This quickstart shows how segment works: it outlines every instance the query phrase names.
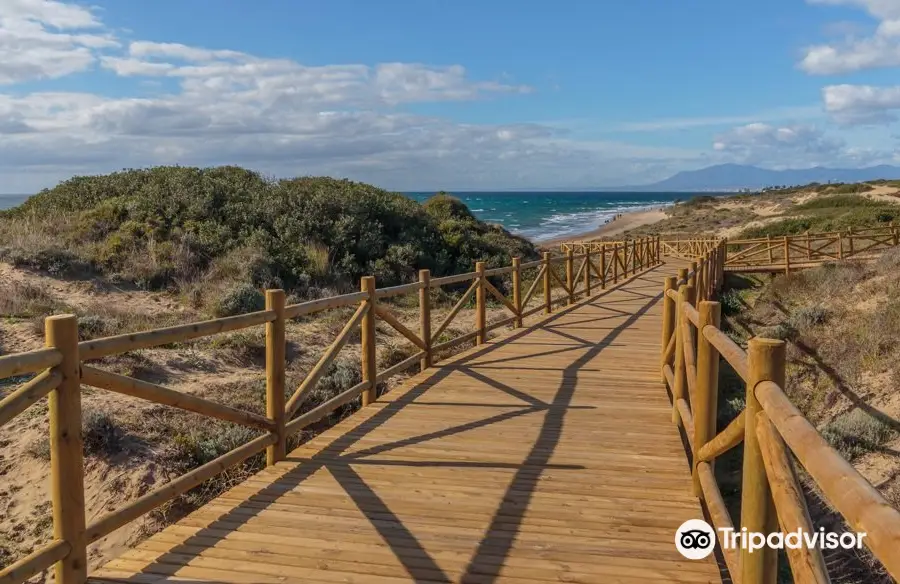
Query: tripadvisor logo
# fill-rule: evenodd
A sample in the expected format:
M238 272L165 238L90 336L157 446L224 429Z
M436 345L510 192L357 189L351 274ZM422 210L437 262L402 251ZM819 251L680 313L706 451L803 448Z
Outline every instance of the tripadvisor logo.
M711 554L715 546L715 533L712 527L704 521L699 519L692 519L683 523L678 529L675 536L675 544L678 551L685 557L689 559L696 560L705 558Z
M727 549L745 549L752 553L765 547L773 549L798 549L802 548L837 549L862 549L865 533L842 533L826 532L820 527L818 531L806 532L800 529L788 533L775 532L767 534L747 531L745 527L738 531L733 528L720 528L722 545ZM713 552L716 542L716 532L707 522L697 519L692 519L683 523L675 533L675 546L685 558L696 560L706 558Z

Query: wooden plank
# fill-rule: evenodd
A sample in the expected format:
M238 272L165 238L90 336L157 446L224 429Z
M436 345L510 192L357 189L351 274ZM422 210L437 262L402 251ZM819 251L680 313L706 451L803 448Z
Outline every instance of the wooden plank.
M715 560L687 561L674 549L674 532L684 520L703 517L698 500L692 495L690 470L659 372L661 303L656 295L661 272L652 270L624 280L623 284L467 350L413 376L370 405L291 452L284 461L263 470L104 567L97 575L121 582L477 582L721 582Z

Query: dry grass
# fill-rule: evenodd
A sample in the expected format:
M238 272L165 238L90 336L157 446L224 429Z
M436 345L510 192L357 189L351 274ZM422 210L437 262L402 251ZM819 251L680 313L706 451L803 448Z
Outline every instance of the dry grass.
M900 400L896 399L896 388L900 382L900 269L900 250L891 250L876 263L867 265L848 262L828 265L769 280L729 276L733 289L724 296L723 309L732 336L742 343L754 335L779 337L787 340L788 360L786 391L794 404L816 425L827 440L883 493L888 502L900 506L900 463L896 446L900 431ZM870 553L833 552L826 557L836 582L885 584L892 581ZM804 477L815 525L837 532L848 529L840 515L830 508L809 477ZM740 475L740 455L732 455L720 471L726 484L736 485ZM743 383L719 381L724 392L743 393Z
M259 433L187 412L85 387L83 393L85 451L89 472L87 487L96 493L95 500L110 502L90 513L105 512L252 439ZM7 344L12 335L3 335L7 351L41 345L43 317L64 311L78 314L83 338L93 338L201 320L204 310L177 304L177 296L81 283L73 289L68 281L16 269L16 287L6 286L0 302L6 320L0 326L4 332L16 330L21 339ZM95 362L95 366L259 414L265 414L265 328L261 326L190 341L110 356ZM93 566L122 551L123 547L185 515L262 468L262 454L214 478L125 529L116 541L95 554ZM299 318L287 323L288 352L286 394L291 395L347 322L354 310L353 306ZM0 463L7 454L16 468L30 467L35 480L46 481L50 447L46 434L46 402L40 402L0 430ZM361 381L359 335L357 329L299 411L308 411ZM381 371L418 352L417 347L381 320L377 328L378 367ZM3 542L23 520L19 516L0 528L0 554L18 558L44 541L26 534L5 548ZM384 301L410 330L419 330L418 295L413 294ZM432 291L434 327L441 322L466 288L462 286ZM291 449L354 412L360 405L352 402L291 439ZM471 332L474 322L474 302L469 303L438 341L443 341ZM14 491L22 486L8 474L0 480L0 499L5 487L12 502L21 500ZM252 254L236 256L218 265L222 282L236 262L252 259ZM508 316L508 310L491 300L488 306L488 322ZM378 387L379 393L387 391L406 377L401 374ZM438 356L442 358L472 346L470 341ZM25 379L16 379L0 388L3 394ZM497 281L498 288L508 288L508 281ZM205 290L212 295L222 293L215 287ZM419 371L416 363L409 373Z
M642 226L625 232L625 237L637 237L651 235L674 236L705 235L717 234L722 237L737 238L771 235L776 236L806 232L829 231L851 227L861 228L882 226L900 216L900 207L890 198L896 194L890 185L882 185L877 194L868 194L876 188L867 184L812 185L730 196L696 196L666 209L667 218L654 224Z

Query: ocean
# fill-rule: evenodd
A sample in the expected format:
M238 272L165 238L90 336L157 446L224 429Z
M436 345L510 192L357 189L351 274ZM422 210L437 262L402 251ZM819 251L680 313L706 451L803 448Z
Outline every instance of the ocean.
M586 192L472 192L452 193L462 200L479 219L500 224L510 231L536 241L540 241L584 233L596 229L620 213L660 208L691 197L690 193ZM406 193L417 200L424 201L434 193Z
M617 214L663 207L692 196L687 193L583 192L462 192L453 194L464 202L479 219L502 225L511 232L539 241L583 233L596 229ZM12 208L27 199L29 195L0 195L0 209ZM435 193L416 192L405 194L419 201L424 201Z

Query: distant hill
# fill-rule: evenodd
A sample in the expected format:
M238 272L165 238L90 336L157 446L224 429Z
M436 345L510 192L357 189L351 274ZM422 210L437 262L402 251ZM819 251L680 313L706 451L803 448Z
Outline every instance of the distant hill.
M816 182L824 183L833 182L851 183L883 179L900 179L900 167L884 165L858 169L842 169L819 167L805 169L771 170L753 166L733 164L722 164L694 171L684 171L662 181L647 185L623 187L614 190L669 192L676 191L737 191L747 189L760 189L768 186L785 185L801 185Z

